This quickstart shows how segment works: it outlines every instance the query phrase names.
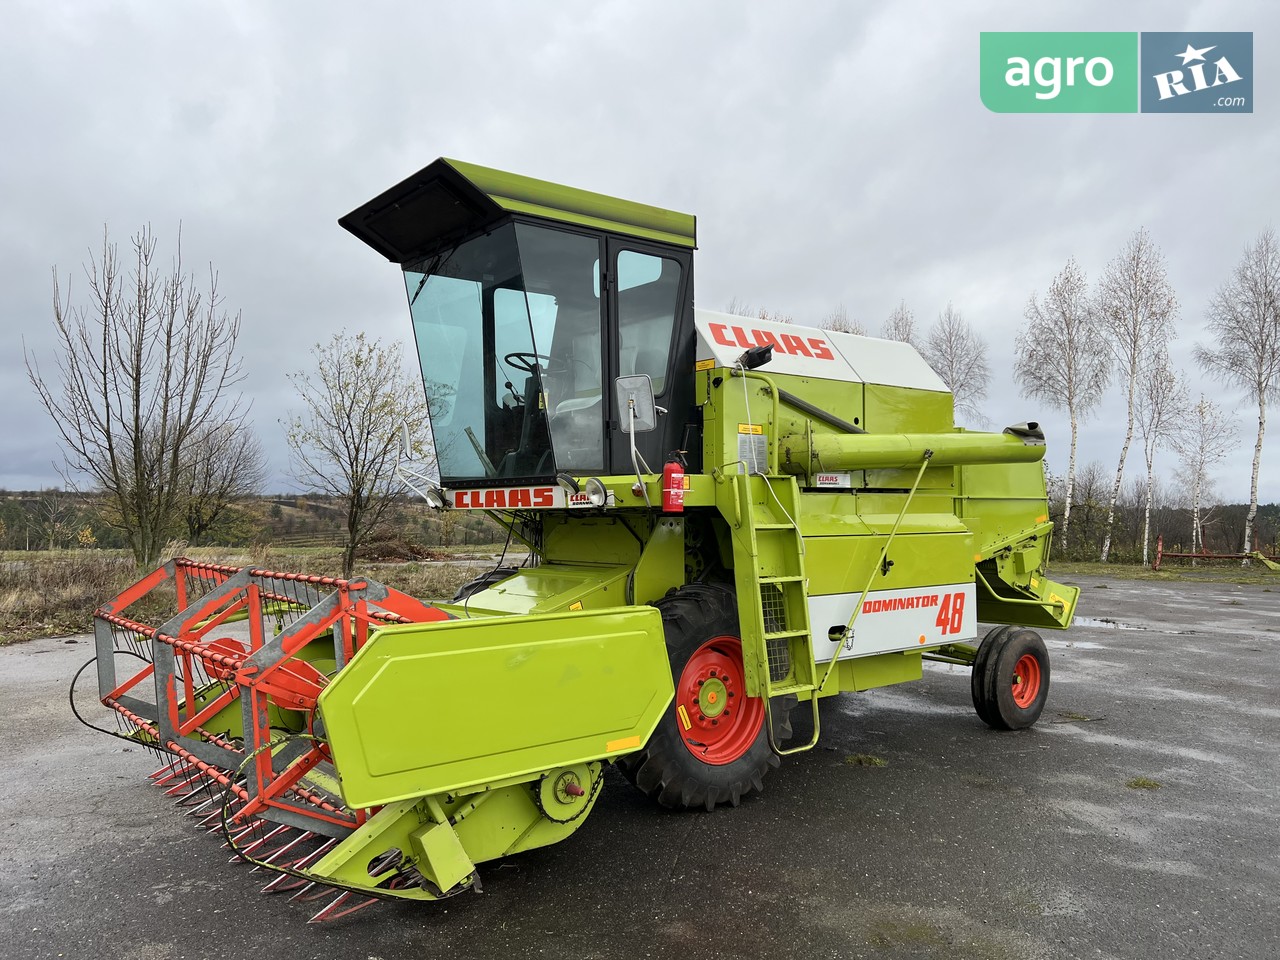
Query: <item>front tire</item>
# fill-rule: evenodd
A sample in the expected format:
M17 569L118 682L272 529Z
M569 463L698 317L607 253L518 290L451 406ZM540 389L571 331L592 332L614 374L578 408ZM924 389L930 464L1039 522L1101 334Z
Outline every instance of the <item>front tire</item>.
M637 788L666 808L712 810L720 802L737 806L743 796L763 790L763 777L780 762L767 741L765 704L761 698L747 696L735 592L729 587L716 584L691 584L670 593L654 605L661 611L676 690L673 703L642 750L619 759L618 768ZM775 701L774 712L784 712L779 701Z

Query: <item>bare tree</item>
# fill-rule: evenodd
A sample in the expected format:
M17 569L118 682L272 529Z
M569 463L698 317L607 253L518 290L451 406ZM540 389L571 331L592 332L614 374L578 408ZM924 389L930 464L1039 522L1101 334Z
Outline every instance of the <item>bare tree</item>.
M1107 335L1120 383L1127 396L1127 429L1117 468L1100 556L1105 563L1110 553L1116 501L1120 494L1127 454L1133 438L1136 417L1138 386L1148 359L1159 354L1174 336L1178 304L1167 278L1164 258L1143 227L1136 231L1119 253L1107 266L1100 284L1098 299L1101 323Z
M1096 407L1109 383L1111 368L1105 340L1097 321L1097 314L1089 294L1086 276L1074 259L1070 258L1064 268L1052 281L1042 303L1032 295L1023 313L1027 323L1016 338L1014 376L1023 396L1039 399L1068 412L1070 427L1070 447L1063 499L1064 505L1059 543L1059 552L1067 552L1075 473L1079 423Z
M235 349L241 317L224 311L212 267L207 286L198 286L194 276L184 272L180 238L170 267L164 272L156 264L156 240L148 226L132 237L132 264L125 265L104 229L101 253L87 263L88 305L72 306L69 287L65 301L56 268L53 292L57 374L47 378L34 356L25 354L28 376L63 440L64 480L85 479L101 492L110 522L125 533L138 566L156 565L162 548L181 521L195 439L214 430L238 431L243 422L240 395L232 390L242 377Z
M821 322L821 328L829 331L853 334L866 337L867 332L864 326L857 320L849 317L845 304L841 303Z
M1145 368L1139 385L1136 409L1138 427L1142 438L1146 473L1146 484L1143 508L1142 564L1149 565L1150 524L1155 477L1154 472L1154 459L1156 452L1170 441L1185 412L1188 403L1185 385L1172 368L1167 353L1162 350Z
M1280 249L1273 229L1267 228L1246 250L1227 282L1216 291L1209 308L1208 327L1216 342L1214 347L1196 345L1196 358L1206 372L1225 383L1242 390L1258 406L1258 425L1252 467L1249 507L1245 522L1242 552L1250 552L1257 507L1258 478L1266 423L1266 403L1280 392Z
M952 392L956 412L965 414L977 422L983 419L979 405L986 395L990 374L986 359L986 343L963 318L960 312L949 303L929 332L921 352L924 358Z
M235 500L259 492L267 474L265 456L259 439L245 424L241 429L214 428L203 433L194 441L190 469L186 476L185 520L190 544L197 545Z
M1172 435L1170 442L1181 458L1190 492L1190 500L1192 527L1191 552L1199 552L1202 547L1201 509L1208 487L1210 470L1224 459L1237 442L1237 430L1232 418L1220 406L1201 394L1199 402L1190 410L1191 416L1182 420L1180 430Z
M914 315L910 309L906 307L905 301L901 301L899 305L892 312L882 328L881 334L883 338L907 343L918 348L917 336Z
M42 492L36 503L35 513L38 526L51 551L59 545L68 541L74 532L77 511L76 506L71 497L64 491L55 488L51 488Z
M736 315L780 323L794 323L793 316L762 307L755 307L734 296L726 306L725 312Z
M427 403L422 381L405 373L399 344L385 344L359 333L353 338L340 334L311 350L316 362L314 371L290 375L305 409L286 420L287 442L293 456L295 477L305 485L340 500L346 516L346 540L343 557L343 577L351 577L358 547L383 518L398 487L394 473L398 457L398 435L401 422L407 424L411 436L420 443L427 430ZM426 452L420 446L412 452L419 457Z
M1102 523L1106 508L1107 486L1106 469L1099 460L1091 460L1078 469L1073 494L1073 510L1077 518L1077 557L1082 556L1085 549L1094 549L1101 539Z

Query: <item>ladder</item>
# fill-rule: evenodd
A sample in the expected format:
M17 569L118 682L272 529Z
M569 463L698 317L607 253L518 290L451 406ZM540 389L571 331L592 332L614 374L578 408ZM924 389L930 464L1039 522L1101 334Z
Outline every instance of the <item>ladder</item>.
M754 676L766 709L766 725L771 746L780 756L810 749L818 740L817 676L809 618L803 537L797 525L801 507L799 488L794 477L739 474L733 478L737 525L732 537L744 665L749 676ZM808 692L813 716L813 733L808 743L784 749L777 743L772 711L776 698L800 696Z

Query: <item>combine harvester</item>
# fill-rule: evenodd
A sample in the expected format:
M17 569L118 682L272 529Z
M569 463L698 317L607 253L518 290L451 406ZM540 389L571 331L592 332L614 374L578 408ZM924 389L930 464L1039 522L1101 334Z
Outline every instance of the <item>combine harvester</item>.
M123 736L163 754L154 782L223 836L237 857L275 874L266 888L332 899L313 919L332 919L381 898L432 900L480 887L477 864L566 839L592 811L607 763L664 808L709 810L758 792L781 756L812 748L820 738L819 698L920 679L924 659L971 666L976 713L995 729L1024 729L1039 718L1049 688L1049 658L1034 628L1068 628L1079 592L1045 577L1051 534L1042 468L1044 437L1034 422L980 434L954 426L952 395L910 345L694 309L694 217L458 162L440 159L340 220L347 230L402 268L431 414L438 473L402 464L402 476L438 510L485 510L530 550L524 567L495 569L446 602L427 604L378 584L173 560L97 611L96 664L101 701L117 715ZM131 613L145 596L174 604L165 622ZM979 621L999 625L977 643Z

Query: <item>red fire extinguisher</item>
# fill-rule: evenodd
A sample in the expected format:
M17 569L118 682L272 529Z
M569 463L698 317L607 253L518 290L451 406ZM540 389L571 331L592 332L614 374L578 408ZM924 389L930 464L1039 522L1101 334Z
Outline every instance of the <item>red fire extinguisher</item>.
M685 481L685 472L686 464L683 456L686 451L678 450L670 454L663 471L662 508L664 513L682 513L684 509Z

